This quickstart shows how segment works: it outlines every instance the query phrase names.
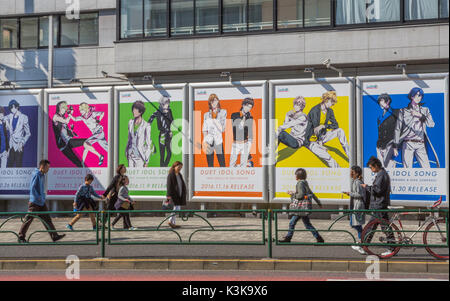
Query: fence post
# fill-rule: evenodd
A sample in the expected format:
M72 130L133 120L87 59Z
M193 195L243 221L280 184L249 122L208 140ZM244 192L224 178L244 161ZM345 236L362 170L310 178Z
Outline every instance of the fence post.
M272 209L269 209L268 212L268 258L272 258Z
M101 228L102 232L101 237L101 257L104 258L105 258L105 224L105 212L103 209L101 212L101 219L102 223Z

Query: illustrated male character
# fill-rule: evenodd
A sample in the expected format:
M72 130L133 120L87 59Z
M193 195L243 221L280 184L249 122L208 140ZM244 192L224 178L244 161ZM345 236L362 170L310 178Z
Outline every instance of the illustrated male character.
M207 159L208 167L214 167L214 153L215 151L220 167L225 167L225 160L223 144L223 137L222 135L225 130L227 114L227 112L225 109L221 109L220 105L220 101L216 94L211 94L208 100L209 111L204 114L204 120L202 130L204 137L203 141L203 145L206 150L206 155Z
M412 168L413 166L414 156L422 168L430 168L430 164L426 147L427 140L433 150L431 142L427 136L426 127L434 128L435 124L429 109L423 106L422 102L424 95L424 91L420 88L417 87L412 89L408 95L410 102L408 106L400 110L395 130L394 145L394 155L398 156L398 150L401 146L402 152L403 168Z
M338 138L348 158L349 157L350 151L346 136L344 130L340 128L336 120L334 112L332 108L337 102L337 96L335 91L328 91L322 95L322 102L311 109L308 115L308 135L310 142L317 142L315 143L311 143L309 148L313 153L326 162L329 167L336 168L340 166L337 163L331 156L328 151L324 146L324 144L335 138Z
M7 167L22 167L23 163L23 159L24 149L25 145L31 136L30 128L29 126L28 117L20 112L20 106L18 102L14 99L9 102L9 108L10 114L6 117L7 119L9 130L9 147L10 147L8 160Z
M286 115L283 125L280 126L277 131L278 143L282 143L291 148L296 149L301 148L302 146L309 147L309 141L306 136L307 132L308 122L308 117L303 111L306 105L306 102L303 96L299 96L293 100L293 110L289 111ZM291 129L290 134L285 131L289 129Z
M132 106L132 110L134 118L129 121L128 128L128 142L126 148L126 156L128 160L129 167L146 167L149 161L151 153L154 153L155 148L152 142L151 137L151 128L150 124L145 121L142 117L146 110L145 105L142 101L136 101Z
M8 131L9 133L8 124L5 115L5 110L1 105L0 107L0 168L2 168L3 169L7 167L8 156L9 152L9 138Z
M97 152L97 150L92 146L96 143L102 147L106 153L108 150L108 143L105 137L103 127L99 122L104 118L105 112L95 111L95 107L91 106L84 102L80 104L79 109L81 115L77 117L73 117L73 121L83 121L90 131L92 135L85 141L85 149L83 153L83 161L84 163L89 152L91 152L96 155L99 159L98 165L101 166L104 160L104 156Z
M394 142L395 129L398 117L399 111L398 109L392 109L391 106L392 100L389 94L384 93L378 97L377 101L381 109L381 111L377 118L378 133L377 148L377 157L380 161L382 163L382 167L387 168L395 168L396 164L394 158L394 150L393 146Z
M168 167L172 154L171 145L173 134L171 130L171 126L174 120L172 112L170 108L170 98L162 96L159 101L160 105L158 110L153 113L149 119L148 123L151 124L155 119L157 120L158 130L160 131L159 138L160 162L160 167ZM167 150L167 155L165 154Z
M84 149L93 147L86 144L86 138L74 138L77 134L73 130L73 123L71 128L68 123L74 119L72 115L72 107L69 108L66 101L61 101L56 104L56 111L52 119L53 130L57 146L61 151L75 166L80 168L84 167L84 161L82 162L74 152L73 149L83 146Z
M245 98L242 103L241 111L232 113L231 118L233 129L233 141L230 158L230 167L247 167L248 159L252 144L253 138L253 128L254 120L250 112L254 106L254 102L253 98ZM240 154L240 165L237 164L237 159Z

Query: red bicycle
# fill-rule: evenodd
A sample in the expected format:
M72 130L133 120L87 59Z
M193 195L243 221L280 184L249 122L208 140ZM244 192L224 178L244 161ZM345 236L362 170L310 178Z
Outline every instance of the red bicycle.
M363 246L363 248L368 254L378 256L379 258L386 259L392 257L398 253L402 247L409 247L407 245L414 245L413 239L424 227L423 234L423 244L428 253L437 259L442 260L449 260L448 231L448 224L445 218L435 216L433 212L397 212L388 220L377 218L368 223L363 229L361 243L369 243L376 242L371 245ZM400 217L407 215L419 215L421 214L429 214L423 224L420 224L416 231L405 231ZM442 203L442 197L431 206L427 207L429 209L437 209ZM390 209L402 209L405 207L387 207ZM406 234L412 232L411 236ZM397 244L402 244L399 246L394 246ZM392 246L385 246L389 244ZM381 230L376 229L381 228Z

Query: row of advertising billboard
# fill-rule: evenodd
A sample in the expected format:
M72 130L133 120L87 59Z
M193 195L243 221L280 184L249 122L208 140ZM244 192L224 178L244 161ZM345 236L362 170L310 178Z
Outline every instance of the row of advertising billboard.
M183 172L189 185L191 202L288 202L287 191L295 189L295 169L306 168L311 189L327 203L345 204L349 201L342 192L349 190L351 165L366 166L370 156L379 157L391 176L393 203L424 205L442 196L447 204L448 192L448 74L421 75L347 78L260 81L223 83L176 84L156 86L134 86L0 91L0 198L27 198L30 175L41 158L49 158L52 167L47 178L48 197L56 199L71 198L88 172L95 176L94 188L101 192L106 188L118 164L125 164L130 181L130 193L139 199L156 200L165 198L168 168L176 161L184 162ZM371 183L374 175L365 167L364 172L365 183Z

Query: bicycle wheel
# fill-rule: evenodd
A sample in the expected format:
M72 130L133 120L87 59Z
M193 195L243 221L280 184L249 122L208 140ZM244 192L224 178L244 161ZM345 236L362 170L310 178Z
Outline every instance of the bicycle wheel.
M382 230L382 228L388 228L389 226L388 222L377 219L374 219L365 226L363 230L361 239L362 243L386 244L390 244L401 243L402 239L402 235L398 228L395 224L390 225L390 230ZM401 247L394 247L378 245L373 245L369 246L363 246L363 248L368 254L377 256L382 259L386 259L395 256L399 251Z
M423 243L426 245L442 245L447 243L447 233L448 231L447 226L445 220L441 218L436 221L436 224L432 222L427 226L423 235ZM428 253L438 259L443 260L449 260L449 250L448 243L446 247L425 247Z

